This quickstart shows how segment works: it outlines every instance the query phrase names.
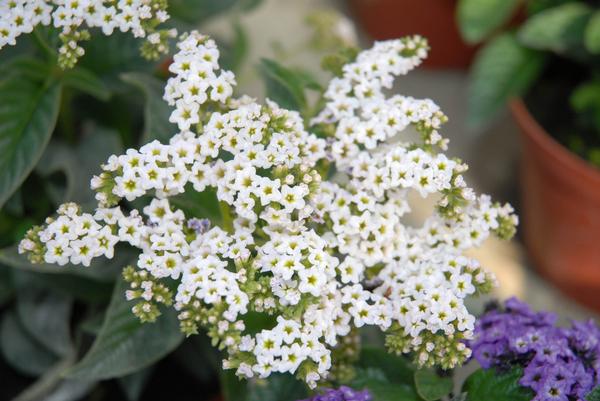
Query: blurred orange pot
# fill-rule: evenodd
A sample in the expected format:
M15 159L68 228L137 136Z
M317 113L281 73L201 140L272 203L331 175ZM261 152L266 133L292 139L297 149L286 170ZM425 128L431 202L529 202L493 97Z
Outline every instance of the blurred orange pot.
M351 8L364 28L372 38L379 40L395 38L406 35L419 34L427 38L431 48L430 55L423 65L435 68L464 68L469 65L474 53L474 47L468 45L462 40L455 21L455 14L456 0L349 0Z
M600 171L575 155L552 138L537 122L520 99L510 102L510 108L522 132L521 190L522 202L522 227L526 246L533 263L540 272L568 295L584 304L600 311Z

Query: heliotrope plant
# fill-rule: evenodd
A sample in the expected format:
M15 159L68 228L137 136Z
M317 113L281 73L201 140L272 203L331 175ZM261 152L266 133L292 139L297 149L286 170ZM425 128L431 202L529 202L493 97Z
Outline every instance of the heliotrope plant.
M600 328L592 321L573 321L571 327L556 327L557 316L553 313L532 311L530 306L512 297L502 305L492 305L489 310L477 320L475 332L476 338L470 344L474 357L484 369L496 368L501 372L516 368L523 368L523 375L517 380L520 385L533 391L535 401L563 401L587 399L588 395L600 381Z
M169 18L166 0L7 0L0 3L0 49L7 45L15 45L18 37L22 34L31 33L38 26L51 26L60 30L59 36L61 43L58 53L58 64L62 69L72 68L85 51L79 42L90 39L90 28L97 28L105 35L111 35L114 31L129 32L138 38L147 38L141 48L142 55L150 59L157 59L168 51L168 39L176 36L176 31L172 29L158 29L158 26Z
M182 330L187 336L203 330L224 353L223 368L234 369L239 377L267 377L274 373L294 373L313 388L344 361L331 360L341 341L366 324L384 331L389 351L412 354L417 365L453 368L472 355L464 340L472 339L475 320L463 304L466 297L492 289L495 278L462 252L480 244L492 233L506 239L513 235L517 221L510 206L494 203L487 195L477 196L462 178L466 165L443 154L448 142L438 132L447 118L432 101L387 94L396 76L405 74L427 57L427 42L418 36L382 42L348 60L323 93L321 111L311 119L268 100L263 105L248 97L234 98L235 76L219 66L219 52L213 40L195 31L181 37L170 70L173 74L165 88L164 99L174 107L170 119L181 131L166 144L155 141L110 158L91 182L99 207L89 212L70 202L59 207L57 216L30 230L18 248L34 262L89 265L94 257L112 257L117 243L126 243L141 250L135 266L127 266L122 274L131 287L124 296L136 302L132 312L145 322L156 321L162 304L176 309ZM410 210L408 194L416 191L422 196L436 196L436 208L420 227L412 227L404 221ZM218 205L219 213L186 213L175 206L178 197L196 193L204 206ZM413 142L408 131L416 131L420 138ZM253 327L259 316L264 326Z

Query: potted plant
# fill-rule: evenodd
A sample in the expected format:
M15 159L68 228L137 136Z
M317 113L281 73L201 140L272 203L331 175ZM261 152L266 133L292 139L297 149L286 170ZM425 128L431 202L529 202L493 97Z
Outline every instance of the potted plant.
M485 3L472 0L462 0L459 4L457 14L463 36L474 43L492 37L478 54L471 71L469 115L471 122L477 124L489 118L507 102L522 134L521 192L524 241L534 264L540 272L568 294L590 306L600 309L600 248L597 243L600 236L600 109L599 59L600 49L600 10L593 1L528 1L523 4L518 1L494 1ZM515 12L525 13L526 17L516 29L498 31Z
M454 9L456 5L456 0L350 0L349 4L352 11L368 34L374 39L379 40L388 39L411 34L420 34L427 38L432 47L431 55L425 62L425 66L435 68L465 68L470 64L474 51L474 46L468 45L460 36L454 17Z

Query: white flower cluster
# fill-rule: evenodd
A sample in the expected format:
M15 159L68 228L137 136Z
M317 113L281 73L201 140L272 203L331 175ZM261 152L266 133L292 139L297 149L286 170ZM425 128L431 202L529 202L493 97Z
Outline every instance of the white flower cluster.
M0 49L6 45L15 45L17 37L22 34L31 33L37 25L52 26L61 30L61 37L63 44L59 50L60 60L65 67L72 67L78 58L84 54L84 50L77 42L89 37L88 31L78 31L83 28L98 28L106 35L110 35L116 30L123 32L131 32L136 37L147 37L150 44L154 46L159 53L167 53L165 37L174 36L174 32L164 31L155 31L155 27L169 18L166 9L166 2L161 0L120 0L116 1L98 0L11 0L0 3Z
M199 123L200 107L208 100L220 103L224 103L231 97L235 83L234 74L230 71L219 71L219 52L215 43L212 39L192 34L179 42L177 46L180 50L174 57L173 61L168 70L176 75L169 79L166 86L164 99L172 106L176 108L171 115L169 121L177 124L180 130L184 131L189 130L192 125Z
M470 337L474 319L464 307L464 297L490 288L494 281L475 261L462 256L463 250L478 245L492 232L509 234L516 221L509 206L499 207L484 196L477 198L462 180L463 165L434 150L447 146L437 131L446 118L431 101L395 96L388 99L382 91L391 87L394 76L414 68L426 54L426 45L419 37L379 43L344 67L342 75L333 80L325 95L326 107L313 122L315 131L331 133L327 141L307 131L301 116L268 100L263 106L248 98L232 99L234 75L218 68L219 53L213 41L193 31L182 39L170 70L176 74L167 84L164 98L176 108L170 119L182 130L166 144L153 142L119 156L111 156L100 175L92 179L99 206L86 232L79 229L79 220L92 217L71 212L68 219L61 217L46 227L33 229L20 246L36 261L54 262L51 248L57 243L76 241L105 232L141 250L136 267L127 267L124 275L132 286L126 297L140 301L132 310L146 322L160 314L156 304L175 305L184 333L191 334L202 328L228 355L223 365L246 377L266 377L274 372L295 373L312 386L329 374L333 349L356 328L372 324L388 334L387 344L393 352L414 352L420 364L453 367L470 355L461 340ZM408 192L441 195L437 211L420 227L409 227L403 220L410 208ZM221 214L190 215L177 208L179 198L193 192L205 193L204 201L218 203ZM141 212L122 213L118 202L136 200L145 194L154 197ZM106 251L92 239L89 254L110 256L115 240L111 237ZM409 143L401 136L412 126L422 137L422 143ZM256 318L265 326L250 331L246 324ZM172 295L164 280L177 282L177 290Z
M93 258L101 256L112 258L114 254L114 246L123 238L113 234L110 228L98 223L90 213L80 213L79 207L73 203L62 204L57 212L59 216L55 219L49 217L46 221L46 226L39 234L39 238L45 245L46 252L43 256L44 262L57 264L62 266L68 263L89 266ZM25 239L19 245L19 252L33 251L37 244L29 239Z

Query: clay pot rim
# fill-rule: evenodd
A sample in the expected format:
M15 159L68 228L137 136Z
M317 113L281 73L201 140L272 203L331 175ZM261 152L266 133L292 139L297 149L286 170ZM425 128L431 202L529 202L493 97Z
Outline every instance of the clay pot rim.
M549 157L555 160L566 169L573 173L583 177L594 185L600 186L600 171L578 155L572 152L554 138L543 128L529 111L522 98L512 98L509 103L509 107L515 119L519 122L522 127L521 132L531 140Z

